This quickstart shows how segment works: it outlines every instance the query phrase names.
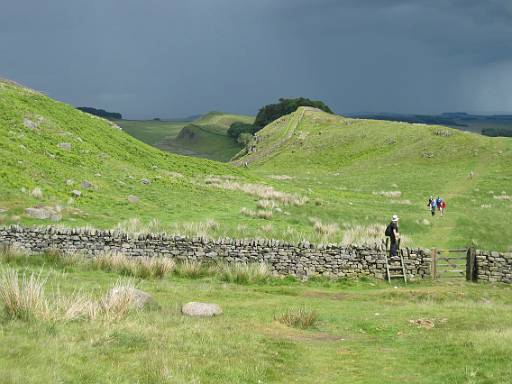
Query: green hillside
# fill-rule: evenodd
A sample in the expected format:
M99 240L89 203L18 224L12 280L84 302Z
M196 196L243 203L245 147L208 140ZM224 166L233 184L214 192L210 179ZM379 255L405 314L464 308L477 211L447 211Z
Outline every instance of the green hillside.
M233 139L227 136L227 130L232 123L237 122L253 123L255 117L218 112L210 112L193 121L124 120L116 120L115 123L122 127L125 131L134 137L146 143L168 152L183 155L197 157L226 162L242 149Z
M178 135L182 128L190 123L190 121L170 121L148 120L115 120L115 123L119 125L126 132L139 140L151 145L156 146L163 140L167 138L174 138Z
M70 106L3 80L0 84L0 155L3 161L0 171L0 224L58 224L73 226L115 227L131 231L163 231L193 235L276 238L291 241L333 242L349 244L382 241L384 226L392 214L399 213L406 244L444 248L476 244L481 248L508 249L512 247L512 229L509 224L512 211L512 140L503 138L488 138L443 127L345 118L305 107L278 120L258 132L253 152L237 160L233 165L167 153L139 141L122 131L113 123L78 111ZM230 122L226 115L210 114L195 123L198 130L221 134ZM440 195L448 201L448 213L443 217L431 217L426 205L429 194ZM239 166L247 162L248 168Z
M0 172L0 223L45 224L56 222L67 225L111 227L128 219L136 218L142 222L159 220L164 224L195 221L211 218L221 219L232 212L237 215L240 207L250 201L250 196L209 187L202 181L205 176L212 174L232 177L241 175L241 171L229 165L166 153L141 142L122 131L113 123L79 111L71 106L53 100L41 94L7 81L0 81L0 154L2 161ZM41 208L50 213L51 218L41 219L29 217L25 208ZM128 196L135 196L139 202L128 202ZM73 190L81 192L79 197L74 196Z
M512 229L509 224L512 213L512 140L504 138L489 138L444 127L426 125L344 118L309 108L301 108L294 113L277 120L258 133L253 152L236 161L238 165L247 162L254 173L260 176L280 175L289 185L300 189L311 198L318 199L320 205L317 215L325 221L354 225L359 224L368 225L385 222L391 214L398 213L402 218L402 228L416 243L441 247L466 245L472 242L483 247L512 248ZM432 217L426 206L430 194L446 198L449 212L443 217Z
M206 158L219 161L228 161L241 150L240 145L227 135L227 130L232 123L236 122L253 123L254 117L249 116L228 114L220 112L210 112L191 123L183 127L179 133L174 137L168 136L156 144L157 147L170 152L193 156Z

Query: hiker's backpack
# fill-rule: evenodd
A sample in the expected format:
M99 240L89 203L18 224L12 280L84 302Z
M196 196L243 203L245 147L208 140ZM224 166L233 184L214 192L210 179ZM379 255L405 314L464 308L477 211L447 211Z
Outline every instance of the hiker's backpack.
M393 231L393 226L390 222L386 228L385 232L385 236L390 237L392 235Z

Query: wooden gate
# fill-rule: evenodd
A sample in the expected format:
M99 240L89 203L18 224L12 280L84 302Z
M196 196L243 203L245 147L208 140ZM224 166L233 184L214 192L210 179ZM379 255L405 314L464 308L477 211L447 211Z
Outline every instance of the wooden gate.
M433 279L444 278L465 278L469 280L473 280L473 276L474 264L473 249L449 249L443 250L434 248L432 251L432 262L431 275Z

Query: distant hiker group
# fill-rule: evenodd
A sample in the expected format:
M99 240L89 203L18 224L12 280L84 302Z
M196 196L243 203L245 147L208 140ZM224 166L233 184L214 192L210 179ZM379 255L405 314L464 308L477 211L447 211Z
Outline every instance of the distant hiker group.
M442 214L440 215L444 215L446 208L446 201L439 196L435 199L431 195L430 197L427 206L431 211L432 216L435 216L436 210L437 210Z

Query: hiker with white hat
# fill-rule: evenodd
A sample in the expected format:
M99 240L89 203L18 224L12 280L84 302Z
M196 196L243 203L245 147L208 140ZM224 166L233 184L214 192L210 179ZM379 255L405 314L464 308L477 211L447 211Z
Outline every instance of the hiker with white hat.
M399 218L397 215L393 215L392 218L391 222L387 227L385 233L386 236L390 238L390 255L391 257L399 255L398 254L398 245L400 236L399 233L398 224Z

